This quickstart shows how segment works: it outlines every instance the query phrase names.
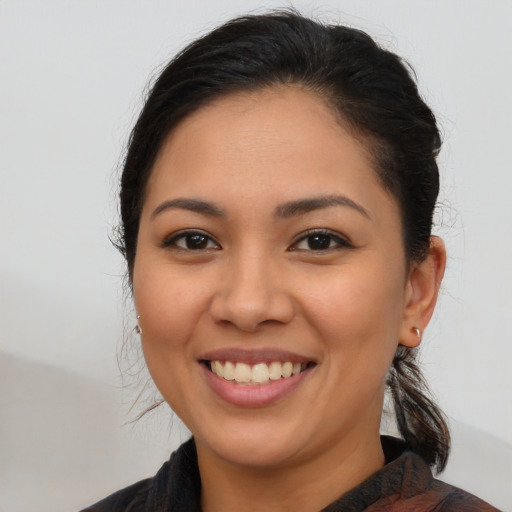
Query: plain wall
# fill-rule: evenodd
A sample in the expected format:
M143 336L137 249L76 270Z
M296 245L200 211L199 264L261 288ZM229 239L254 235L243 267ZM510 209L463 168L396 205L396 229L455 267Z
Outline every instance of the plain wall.
M54 460L31 450L34 461L39 456L64 476L74 470L82 481L106 463L113 487L128 478L142 477L177 441L165 436L145 451L159 420L149 420L144 434L127 434L141 467L111 460L126 453L126 429L120 425L130 417L121 402L131 400L125 393L111 409L108 404L121 394L116 354L124 335L136 322L123 302L123 263L108 239L116 223L116 170L131 127L140 108L144 87L159 66L183 45L233 15L290 4L268 1L132 1L4 0L0 2L0 341L4 353L0 421L4 426L0 456L5 483L0 485L0 510L33 510L25 495L17 505L7 496L16 496L30 461L13 448L38 428L38 421L30 421L32 410L45 417L45 440L55 443ZM359 26L409 61L417 73L420 89L438 116L445 142L440 161L443 187L436 231L445 238L450 256L440 304L423 342L424 371L442 407L458 428L454 443L465 468L480 448L482 458L475 460L472 490L512 511L512 497L506 484L501 496L489 482L488 490L476 488L482 480L512 481L512 336L510 326L512 306L512 209L510 197L512 190L512 2L508 0L335 0L319 2L292 2L306 14ZM58 444L59 409L66 400L79 410L86 403L87 418L71 416L66 430L81 448L72 452L74 464L65 464L72 443ZM51 483L41 487L57 499L47 510L58 510L57 503L86 503L100 497L79 486L60 502ZM105 444L103 458L93 458L85 441ZM66 391L80 389L63 400L53 382L61 382ZM102 477L106 490L110 490L108 477ZM488 455L496 448L497 462ZM474 439L484 440L479 449ZM97 433L90 438L91 424ZM14 365L20 371L7 373Z

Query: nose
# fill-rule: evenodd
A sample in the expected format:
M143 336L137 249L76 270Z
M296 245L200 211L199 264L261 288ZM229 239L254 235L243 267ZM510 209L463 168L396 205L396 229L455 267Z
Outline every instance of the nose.
M272 263L260 255L254 255L235 259L226 263L226 268L210 306L211 314L215 322L233 325L242 331L251 332L257 331L262 324L286 324L292 320L294 313L294 305L292 297L286 290L282 274Z

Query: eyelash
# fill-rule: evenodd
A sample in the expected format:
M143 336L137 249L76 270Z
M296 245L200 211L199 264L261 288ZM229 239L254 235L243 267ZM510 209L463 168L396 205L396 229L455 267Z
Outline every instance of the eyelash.
M320 253L324 253L328 251L350 248L354 247L347 239L332 231L324 229L311 229L299 235L295 242L288 248L288 251L302 251ZM174 248L179 250L195 252L204 251L213 249L216 250L221 249L220 245L207 233L199 230L191 230L175 233L164 239L162 243L162 248ZM178 241L182 239L185 240L193 236L202 238L202 241L206 243L206 247L197 247L195 248L187 247L187 242L185 241L185 246L179 246ZM328 243L328 247L313 249L311 246L311 239L314 237L324 237ZM298 247L301 242L308 242L308 248L302 248ZM330 246L334 242L335 246ZM213 242L213 247L209 246Z
M299 250L304 251L320 253L324 253L328 251L350 248L355 247L346 238L335 232L324 229L311 229L301 234L288 250L293 251ZM314 237L324 237L328 239L329 247L317 249L312 249L310 245L311 240L307 243L309 248L305 249L297 247L300 242L307 241ZM337 244L333 247L331 247L331 241Z
M220 246L208 233L198 230L189 230L187 231L182 231L171 235L163 240L162 245L163 248L174 248L179 250L196 252L213 249L218 250ZM202 237L206 242L207 246L205 247L194 248L186 247L181 247L177 242L181 239L185 240L189 237L195 237ZM207 247L212 241L215 247Z

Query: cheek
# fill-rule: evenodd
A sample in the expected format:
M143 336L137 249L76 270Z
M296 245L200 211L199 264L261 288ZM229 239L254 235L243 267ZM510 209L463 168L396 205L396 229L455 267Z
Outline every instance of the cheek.
M383 357L387 365L388 353L393 354L397 344L403 310L403 281L402 274L392 269L388 272L381 270L387 268L382 263L374 267L365 261L360 267L351 267L350 272L340 271L326 279L313 281L309 288L308 311L310 323L314 324L331 351L341 352L345 354L349 351L355 355L349 359L353 362L357 361L356 354L364 354L367 365L370 359L378 360Z
M167 265L164 269L155 265L141 265L140 268L144 268L144 272L134 273L134 296L137 313L140 317L140 323L143 330L143 344L146 355L151 356L151 351L158 351L160 357L181 349L186 345L208 304L209 290L208 282L198 276L194 279L183 277L183 272L177 272Z
M167 264L148 263L141 260L138 272L134 272L134 296L137 313L140 317L142 348L148 369L157 388L176 413L182 417L187 417L187 404L185 398L196 383L190 381L190 375L197 363L193 354L193 344L194 336L208 302L209 288L203 279L184 278L182 269L178 271Z

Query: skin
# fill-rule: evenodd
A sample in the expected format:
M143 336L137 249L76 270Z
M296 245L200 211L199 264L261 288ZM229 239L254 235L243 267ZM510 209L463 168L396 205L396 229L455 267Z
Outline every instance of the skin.
M424 262L408 264L404 252L398 203L380 184L367 149L339 121L320 98L293 86L223 97L188 117L170 134L160 152L148 184L141 219L133 277L133 292L142 330L143 349L149 370L161 394L195 436L202 481L203 510L319 510L384 466L384 457L378 437L386 375L398 343L412 347L421 342L413 328L424 330L431 316L445 265L443 242L434 237ZM274 403L261 407L240 407L225 402L208 385L200 358L206 351L229 348L254 350L276 348L298 353L316 364L294 390ZM283 203L335 195L359 205L337 204L282 216ZM202 200L222 211L221 216L176 205L161 206L178 198ZM187 249L187 238L173 236L190 229L205 233L203 249ZM311 250L308 235L311 229L327 230L332 236L323 235L327 250Z

